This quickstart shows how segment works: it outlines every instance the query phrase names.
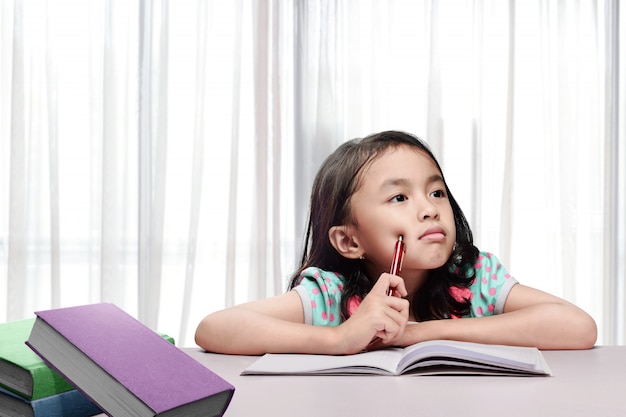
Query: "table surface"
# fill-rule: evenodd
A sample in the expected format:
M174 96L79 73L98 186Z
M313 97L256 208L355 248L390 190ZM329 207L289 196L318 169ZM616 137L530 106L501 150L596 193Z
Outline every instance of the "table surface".
M463 376L292 376L241 376L240 372L258 357L222 355L207 353L198 348L182 348L185 352L235 386L236 390L225 416L300 416L418 416L552 416L626 416L626 346L598 346L590 350L580 351L543 351L544 356L554 375L550 377Z

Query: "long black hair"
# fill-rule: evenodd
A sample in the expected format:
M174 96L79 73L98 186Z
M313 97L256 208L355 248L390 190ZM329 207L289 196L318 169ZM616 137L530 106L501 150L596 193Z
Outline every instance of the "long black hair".
M358 139L354 139L342 144L324 161L314 181L310 201L309 215L300 267L291 278L289 289L299 284L303 270L312 266L342 274L345 280L341 308L344 317L348 317L347 302L353 296L364 297L370 291L378 277L367 277L361 261L346 258L339 254L331 244L328 234L331 227L348 223L351 219L351 197L360 187L362 169L389 149L404 145L415 147L430 157L444 178L440 166L429 147L418 138L408 133L396 131L386 131ZM425 283L411 300L412 312L420 320L440 319L466 315L470 311L471 303L469 299L457 300L450 294L449 287L470 287L475 272L473 267L478 256L478 250L473 244L473 236L468 223L461 209L443 179L454 217L456 232L456 243L449 260L439 268L431 270Z

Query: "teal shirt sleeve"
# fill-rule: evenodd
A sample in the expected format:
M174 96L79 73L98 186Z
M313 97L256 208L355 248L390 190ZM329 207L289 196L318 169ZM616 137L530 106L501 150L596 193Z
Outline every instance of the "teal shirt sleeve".
M465 317L476 317L489 316L503 313L506 300L512 287L517 284L517 280L512 277L494 254L481 251L474 267L475 271L475 278L469 289L471 292L471 310L470 315Z
M310 324L318 326L337 326L342 323L341 308L341 299L344 283L344 279L342 275L338 273L325 271L315 267L311 267L304 270L300 276L300 283L292 289L297 292L301 299L303 307L305 324Z

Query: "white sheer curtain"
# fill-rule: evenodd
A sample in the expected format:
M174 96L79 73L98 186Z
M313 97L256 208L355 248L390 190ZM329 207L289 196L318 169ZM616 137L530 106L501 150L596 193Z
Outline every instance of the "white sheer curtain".
M385 129L406 129L428 140L442 163L448 182L471 222L479 247L497 253L521 282L563 296L588 310L600 324L601 343L624 343L626 175L624 11L617 0L552 1L358 1L190 1L104 0L55 2L14 0L0 2L0 321L21 319L40 309L101 301L114 302L153 328L173 335L180 345L193 345L193 329L203 315L226 306L282 292L299 260L310 185L321 160L343 140Z
M57 5L42 1L24 2L2 2L1 61L2 104L0 113L2 164L0 173L2 196L0 212L0 274L1 314L3 319L9 320L32 314L33 310L104 299L135 309L137 296L137 122L137 7L130 3L78 2Z

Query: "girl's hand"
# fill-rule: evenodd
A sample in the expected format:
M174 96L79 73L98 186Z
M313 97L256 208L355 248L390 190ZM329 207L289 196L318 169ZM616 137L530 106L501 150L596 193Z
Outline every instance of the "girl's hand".
M409 301L402 298L408 294L402 278L383 272L370 292L363 300L352 316L337 328L341 353L348 354L357 353L369 348L372 341L376 340L375 344L380 347L392 345L402 338L409 316ZM393 289L393 296L388 295L389 289Z

